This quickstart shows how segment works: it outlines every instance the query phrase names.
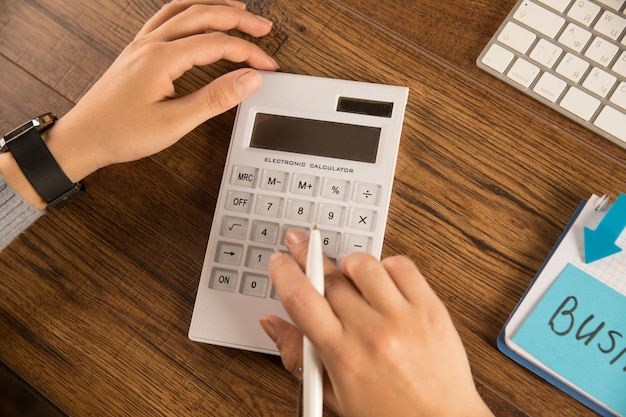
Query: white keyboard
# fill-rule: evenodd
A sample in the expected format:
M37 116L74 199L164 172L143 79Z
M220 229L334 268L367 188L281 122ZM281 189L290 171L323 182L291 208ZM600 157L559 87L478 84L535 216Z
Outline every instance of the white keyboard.
M484 70L604 137L626 148L626 0L519 0L477 59L477 65Z

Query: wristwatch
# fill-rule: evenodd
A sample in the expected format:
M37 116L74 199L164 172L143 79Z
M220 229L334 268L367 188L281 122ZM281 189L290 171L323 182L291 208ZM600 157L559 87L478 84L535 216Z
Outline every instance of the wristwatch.
M18 165L31 184L48 205L55 208L60 208L80 197L84 192L82 182L74 183L69 179L49 150L41 136L43 132L54 124L58 118L51 113L46 113L32 119L13 130L0 139L0 153L10 151Z

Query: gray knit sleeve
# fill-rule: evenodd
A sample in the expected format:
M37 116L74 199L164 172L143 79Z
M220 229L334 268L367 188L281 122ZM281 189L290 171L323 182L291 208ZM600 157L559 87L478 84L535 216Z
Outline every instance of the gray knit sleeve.
M37 219L45 213L45 210L37 210L30 205L6 182L4 178L0 176L0 252L14 239L24 231Z

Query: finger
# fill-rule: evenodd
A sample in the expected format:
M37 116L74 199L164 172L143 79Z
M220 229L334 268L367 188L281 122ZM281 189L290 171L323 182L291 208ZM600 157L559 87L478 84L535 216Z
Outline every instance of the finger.
M137 34L135 39L142 37L151 32L176 15L185 10L194 4L219 5L230 5L241 9L245 9L245 4L236 1L214 0L174 0L164 5L145 23Z
M205 121L234 107L259 88L262 84L262 79L257 71L248 68L244 68L222 75L202 88L186 96L160 103L159 117L171 128L167 133L166 143L161 144L162 149L172 144L167 143L168 138L178 138L183 137Z
M432 289L413 261L404 256L395 256L383 260L381 263L399 290L407 300L418 305L423 304L423 298L428 298L437 297Z
M165 62L168 66L168 72L172 81L178 78L195 66L202 66L212 64L222 59L237 63L245 62L253 68L271 71L278 69L276 62L259 47L243 39L225 34L221 32L214 32L185 38L155 46L156 51L154 59L160 62ZM168 60L162 60L162 55L167 56Z
M193 35L204 33L208 31L224 31L236 29L256 37L265 35L272 29L272 23L266 19L248 12L242 9L229 6L205 5L193 5L170 19L144 37L152 41L170 41Z
M393 281L385 268L377 259L370 255L365 253L352 253L344 258L342 264L342 269L346 275L360 292L365 300L376 310L381 312L385 312L393 310L405 304L406 300Z
M299 380L302 378L303 350L303 335L296 327L284 320L275 316L265 316L261 318L260 323L265 332L274 342L279 350L282 362L286 370Z
M333 263L325 257L324 265L325 279L325 296L336 315L341 321L357 319L362 320L369 307L355 287ZM305 268L308 251L308 245L309 239L305 234L295 229L292 229L287 232L285 244L296 261L303 268Z
M286 253L275 252L270 259L268 271L280 300L287 312L295 324L313 343L317 348L328 347L341 331L342 326L325 298L319 294L309 281L293 258Z

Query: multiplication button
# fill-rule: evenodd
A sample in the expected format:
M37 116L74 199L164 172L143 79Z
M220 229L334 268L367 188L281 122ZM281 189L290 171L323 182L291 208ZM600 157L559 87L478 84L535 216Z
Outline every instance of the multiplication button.
M375 217L376 212L373 210L357 208L353 208L350 210L350 214L348 222L348 227L356 229L371 231L374 225Z

